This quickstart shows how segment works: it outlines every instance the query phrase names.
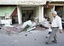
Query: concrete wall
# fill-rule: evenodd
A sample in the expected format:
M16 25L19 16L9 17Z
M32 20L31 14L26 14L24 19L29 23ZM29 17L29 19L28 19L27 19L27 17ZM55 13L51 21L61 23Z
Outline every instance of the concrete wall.
M35 12L36 17L39 17L39 7L36 7Z
M28 5L26 4L31 5L40 5L45 4L47 0L1 0L0 3L1 4L7 4L5 5L13 4L17 4L15 5L20 4L18 5L23 4Z

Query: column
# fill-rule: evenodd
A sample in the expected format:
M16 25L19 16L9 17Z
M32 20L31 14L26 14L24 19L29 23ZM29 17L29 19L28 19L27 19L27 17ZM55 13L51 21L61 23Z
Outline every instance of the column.
M44 7L43 6L39 6L39 22L43 21L44 17Z
M22 22L22 17L21 10L19 6L17 6L17 10L18 16L18 23L21 24Z

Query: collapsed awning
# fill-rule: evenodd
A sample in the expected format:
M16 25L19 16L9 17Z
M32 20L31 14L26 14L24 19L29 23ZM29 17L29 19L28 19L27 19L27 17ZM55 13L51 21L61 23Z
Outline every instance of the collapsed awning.
M15 9L17 7L13 6L2 6L4 7L0 7L0 16L10 16Z
M11 15L12 16L17 16L17 8L15 8Z

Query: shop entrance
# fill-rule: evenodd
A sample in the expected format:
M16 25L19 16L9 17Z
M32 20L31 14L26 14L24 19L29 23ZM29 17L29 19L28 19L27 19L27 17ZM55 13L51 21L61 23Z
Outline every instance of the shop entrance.
M22 10L22 22L24 22L31 19L34 15L33 14L33 10Z
M61 18L64 17L64 11L63 6L55 6L55 11L57 11L57 13Z

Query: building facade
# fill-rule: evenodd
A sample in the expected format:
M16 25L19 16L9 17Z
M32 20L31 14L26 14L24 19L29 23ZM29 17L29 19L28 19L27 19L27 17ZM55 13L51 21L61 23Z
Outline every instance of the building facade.
M48 0L44 6L45 7L44 12L50 19L51 21L52 19L52 12L53 10L57 11L57 13L63 20L64 18L64 0L49 0L49 2ZM47 5L46 6L46 4L47 4Z
M52 19L52 11L55 10L58 12L59 16L64 16L62 15L61 14L64 14L64 13L62 13L64 9L64 5L63 7L64 3L63 0L62 1L58 0L1 0L0 3L0 19L2 24L4 24L4 20L5 22L6 18L10 18L11 19L11 23L16 24L16 23L20 24L30 19L31 18L39 17L38 18L40 23L40 21L44 21L43 20L45 16L45 15L50 18L51 21ZM60 12L60 15L59 13ZM60 10L59 10L59 9L60 9ZM61 12L60 11L61 10Z
M44 12L43 11L44 7L42 5L46 4L46 0L1 0L0 3L0 15L1 23L5 23L4 22L7 17L12 19L11 23L12 22L13 23L17 23L21 24L21 23L26 21L32 17L34 17L38 16L39 17L39 21L43 20L43 16Z

